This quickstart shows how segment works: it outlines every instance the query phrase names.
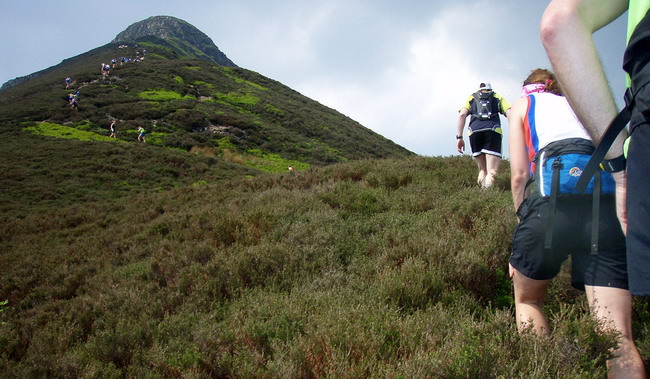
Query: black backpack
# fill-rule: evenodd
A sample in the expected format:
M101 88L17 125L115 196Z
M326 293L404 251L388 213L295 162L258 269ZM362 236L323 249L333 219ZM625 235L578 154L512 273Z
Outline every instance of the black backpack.
M473 94L475 106L475 112L473 116L480 120L490 120L494 114L499 113L494 111L494 91L479 91Z

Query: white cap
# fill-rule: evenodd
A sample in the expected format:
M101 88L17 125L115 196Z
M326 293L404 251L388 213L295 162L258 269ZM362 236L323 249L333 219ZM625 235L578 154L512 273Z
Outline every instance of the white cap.
M479 87L480 87L481 90L492 90L491 84L488 82L482 82Z

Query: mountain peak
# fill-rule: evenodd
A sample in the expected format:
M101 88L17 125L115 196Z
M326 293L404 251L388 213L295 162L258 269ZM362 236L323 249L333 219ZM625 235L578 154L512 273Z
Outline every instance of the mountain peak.
M192 25L185 21L171 16L153 16L135 23L117 35L113 41L114 43L121 42L136 41L148 37L156 37L166 40L170 40L187 44L197 49L204 54L201 58L218 64L222 66L233 67L237 67L214 43L207 35Z

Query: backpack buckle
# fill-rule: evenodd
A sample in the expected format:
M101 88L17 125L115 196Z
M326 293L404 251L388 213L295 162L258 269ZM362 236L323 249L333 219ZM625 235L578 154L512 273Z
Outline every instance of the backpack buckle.
M559 157L555 159L551 166L554 169L559 169L563 168L563 166L560 158Z
M631 107L634 101L634 94L631 88L627 88L624 95L624 100L626 107L626 108Z

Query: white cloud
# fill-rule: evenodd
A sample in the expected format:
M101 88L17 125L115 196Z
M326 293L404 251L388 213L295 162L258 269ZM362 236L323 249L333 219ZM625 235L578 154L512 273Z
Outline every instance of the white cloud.
M402 43L402 51L393 51L393 57L399 57L391 62L384 62L384 70L374 78L360 77L358 81L339 82L336 77L319 77L306 80L298 84L300 91L349 116L377 132L415 152L425 155L446 155L455 154L455 141L457 113L465 98L475 90L481 81L490 81L497 92L514 97L519 79L510 79L512 70L503 69L503 63L494 58L492 54L484 54L472 43L476 37L471 11L482 12L484 16L498 19L501 9L492 6L487 16L484 9L455 6L443 10L433 18L426 29L413 32Z

